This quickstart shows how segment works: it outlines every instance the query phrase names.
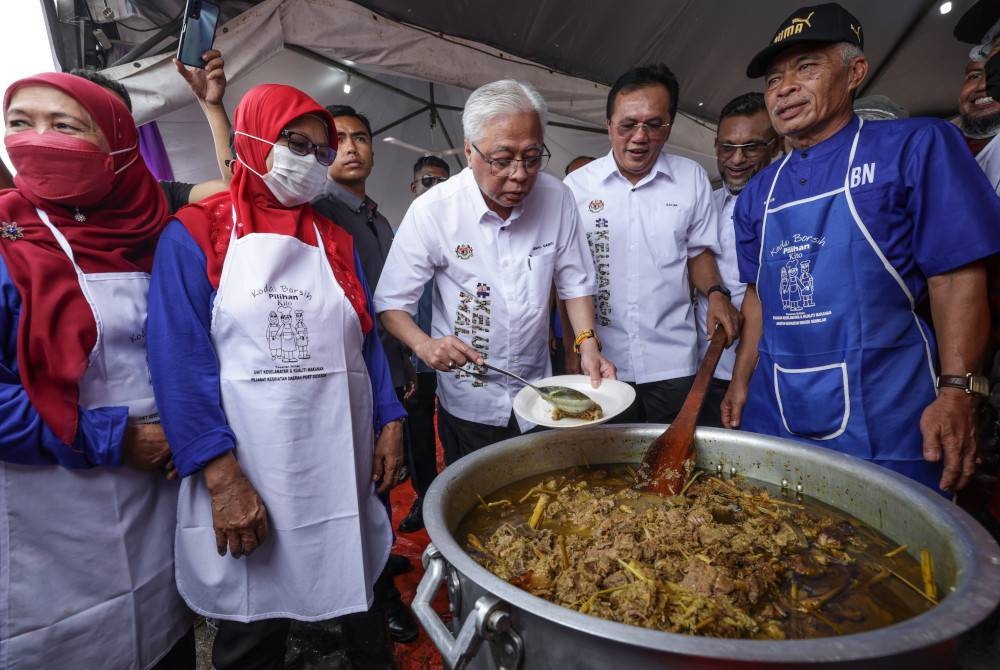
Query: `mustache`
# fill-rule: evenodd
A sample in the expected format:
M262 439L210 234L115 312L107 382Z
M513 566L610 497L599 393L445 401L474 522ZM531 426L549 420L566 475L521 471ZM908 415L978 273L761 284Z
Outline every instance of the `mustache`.
M775 116L779 115L788 109L795 106L809 102L806 96L801 96L794 99L785 101L775 106L773 113Z

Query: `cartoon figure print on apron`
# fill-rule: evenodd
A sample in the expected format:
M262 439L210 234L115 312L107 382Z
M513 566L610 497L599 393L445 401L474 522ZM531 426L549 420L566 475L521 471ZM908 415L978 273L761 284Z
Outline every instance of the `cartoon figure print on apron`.
M922 410L936 398L933 336L914 311L914 295L880 249L858 213L852 188L864 179L853 179L865 166L853 166L864 122L860 124L851 146L843 187L828 193L771 207L776 183L792 154L782 162L771 185L762 227L757 290L762 309L763 329L759 347L760 359L751 381L743 424L745 430L809 441L883 465L936 488L942 466L922 461L922 437L916 426Z
M177 530L177 580L180 593L194 610L204 615L243 622L281 617L312 621L368 609L373 585L388 557L392 535L386 510L375 494L372 473L374 450L371 384L362 354L363 335L357 314L334 277L316 227L317 247L285 235L259 233L231 238L212 312L211 334L219 359L222 406L237 439L235 457L267 507L269 539L248 557L218 556L212 520L211 498L200 473L183 480ZM307 332L329 334L306 339Z
M126 467L71 470L56 466L22 466L0 463L0 528L7 531L0 544L0 669L67 667L120 669L152 667L190 628L194 619L177 593L174 582L173 543L178 487L159 471L145 472ZM128 406L131 422L159 421L146 362L145 327L149 274L138 272L85 274L75 262L70 244L42 210L37 212L76 269L80 285L94 313L98 336L88 366L79 384L79 404L85 408Z

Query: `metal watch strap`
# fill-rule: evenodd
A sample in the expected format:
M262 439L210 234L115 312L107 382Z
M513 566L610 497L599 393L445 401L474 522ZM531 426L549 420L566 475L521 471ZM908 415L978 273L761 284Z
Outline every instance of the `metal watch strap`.
M968 394L980 397L984 397L989 395L989 383L988 378L967 373L965 376L956 376L942 375L937 378L937 387L940 388L944 387L962 389Z

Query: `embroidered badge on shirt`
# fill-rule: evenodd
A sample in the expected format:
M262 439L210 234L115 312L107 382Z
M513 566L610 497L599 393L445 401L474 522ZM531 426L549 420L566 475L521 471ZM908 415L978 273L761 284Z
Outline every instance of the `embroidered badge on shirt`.
M467 260L472 258L474 252L472 247L468 244L461 244L456 247L455 251L458 258L462 260Z
M591 213L596 213L602 211L605 203L601 199L596 199L589 202L588 208Z
M24 237L23 228L14 222L5 222L0 224L0 237L7 240L14 241L20 240Z

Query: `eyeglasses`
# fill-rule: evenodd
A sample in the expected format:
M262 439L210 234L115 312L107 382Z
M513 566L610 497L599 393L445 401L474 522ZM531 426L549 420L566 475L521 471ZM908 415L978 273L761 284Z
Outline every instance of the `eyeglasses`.
M489 164L492 176L512 176L516 171L519 163L529 175L535 174L543 169L551 155L543 144L542 152L536 155L526 156L519 159L489 159L475 144L471 144L483 161Z
M630 138L641 129L645 130L648 137L658 139L664 136L671 125L670 122L655 119L645 122L627 121L615 124L614 127L617 135L622 138Z
M428 189L438 184L448 180L448 177L437 176L428 174L424 174L419 180L423 187Z
M723 143L717 145L717 152L720 158L730 158L739 148L747 158L754 159L762 157L768 150L770 146L778 139L776 137L764 142L757 141L741 144L731 144Z
M334 161L336 157L336 150L328 145L318 145L314 143L307 137L300 133L286 129L281 131L280 137L286 139L289 150L293 153L300 156L306 156L310 154L314 154L317 161L321 164L327 166L331 165Z

